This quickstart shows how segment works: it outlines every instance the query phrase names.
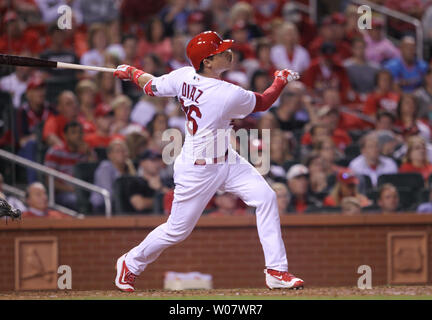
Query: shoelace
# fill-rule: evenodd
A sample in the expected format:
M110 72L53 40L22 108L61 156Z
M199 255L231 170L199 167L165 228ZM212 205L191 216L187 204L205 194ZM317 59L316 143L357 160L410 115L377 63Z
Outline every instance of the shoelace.
M136 275L135 275L129 271L128 271L125 276L124 278L127 283L133 285L136 278Z

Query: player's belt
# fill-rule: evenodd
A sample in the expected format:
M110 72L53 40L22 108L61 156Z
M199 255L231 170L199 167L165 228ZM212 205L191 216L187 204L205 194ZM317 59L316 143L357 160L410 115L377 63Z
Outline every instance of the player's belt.
M216 163L224 162L227 160L228 156L228 150L227 150L224 156L214 158L198 159L196 160L194 164L197 165L215 164Z

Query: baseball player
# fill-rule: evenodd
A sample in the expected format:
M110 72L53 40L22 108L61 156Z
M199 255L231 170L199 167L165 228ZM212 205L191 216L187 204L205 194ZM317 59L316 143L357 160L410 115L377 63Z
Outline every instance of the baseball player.
M264 253L266 267L264 271L267 286L271 289L276 288L303 288L304 281L289 273L285 247L282 239L278 209L275 193L264 179L251 164L239 155L227 141L224 148L217 148L214 154L205 154L214 145L220 144L220 139L229 139L221 133L231 129L231 120L244 118L250 113L268 110L275 101L287 83L299 78L298 73L288 70L277 71L272 85L262 94L252 92L219 79L221 73L230 69L233 58L231 47L234 40L223 40L216 32L206 31L192 38L186 48L188 57L193 67L184 67L173 71L168 74L157 77L127 65L119 65L113 75L124 80L131 80L140 87L148 96L177 97L186 115L186 132L185 141L181 151L174 163L174 180L175 184L174 197L171 212L166 222L156 228L138 245L117 259L115 284L122 291L134 291L134 282L137 276L167 248L186 239L192 231L208 202L218 190L231 193L242 199L247 205L256 207L256 218L259 237Z

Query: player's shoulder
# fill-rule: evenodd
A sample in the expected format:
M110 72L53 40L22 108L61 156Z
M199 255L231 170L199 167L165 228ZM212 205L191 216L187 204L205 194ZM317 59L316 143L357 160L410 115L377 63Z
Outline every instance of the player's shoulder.
M169 73L169 75L174 76L184 76L190 74L195 74L195 69L191 66L187 66L177 69L174 70Z

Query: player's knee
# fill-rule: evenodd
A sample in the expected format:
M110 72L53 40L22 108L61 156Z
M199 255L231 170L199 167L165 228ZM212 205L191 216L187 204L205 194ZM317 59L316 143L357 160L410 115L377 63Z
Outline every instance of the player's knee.
M187 228L183 229L170 229L166 230L167 237L171 243L177 243L183 241L191 234L192 230L193 229Z
M277 200L276 194L274 190L269 187L264 190L260 190L258 197L258 201L264 204L269 203L276 202Z

